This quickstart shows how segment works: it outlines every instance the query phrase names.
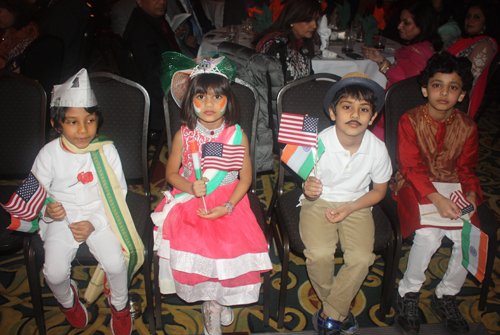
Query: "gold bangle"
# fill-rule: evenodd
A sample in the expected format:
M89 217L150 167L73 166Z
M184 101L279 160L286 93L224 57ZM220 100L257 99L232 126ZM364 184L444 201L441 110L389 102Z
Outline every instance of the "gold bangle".
M383 64L382 63L380 67L379 65L379 71L384 74L385 74L390 67L391 63L389 61L385 60Z

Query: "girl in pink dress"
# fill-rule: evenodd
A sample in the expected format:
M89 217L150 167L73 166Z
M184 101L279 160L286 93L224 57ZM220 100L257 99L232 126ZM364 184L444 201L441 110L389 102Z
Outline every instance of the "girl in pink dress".
M187 302L204 301L202 311L205 321L205 334L221 335L221 325L227 326L232 323L233 315L230 306L253 303L258 300L261 282L259 274L272 268L268 253L267 242L252 211L246 194L252 182L251 164L248 139L237 123L239 119L239 108L223 64L228 64L228 59L222 58L205 60L193 70L176 72L183 78L189 75L184 95L178 92L179 87L178 76L173 75L172 95L182 99L181 114L182 127L174 136L172 146L166 169L166 179L173 188L155 211L152 217L161 235L158 251L160 259L160 288L162 293L174 293ZM225 170L201 166L202 176L197 175L196 157L191 152L191 147L195 143L201 158L208 142L216 142L231 147L242 149L242 162ZM207 166L208 157L201 161Z

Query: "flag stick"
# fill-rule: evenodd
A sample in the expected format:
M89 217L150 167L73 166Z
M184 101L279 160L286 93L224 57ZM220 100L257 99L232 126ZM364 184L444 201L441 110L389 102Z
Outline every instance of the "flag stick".
M318 151L318 130L316 127L316 150L313 150L313 154L315 159L314 171L315 177L317 176L317 172L318 154L319 154Z
M198 150L197 142L193 141L189 142L189 143L193 161L193 166L195 170L196 179L200 180L201 178L202 180L201 165ZM203 201L205 212L205 214L208 214L205 201L203 196L202 195L200 202L200 209L201 207L201 200Z

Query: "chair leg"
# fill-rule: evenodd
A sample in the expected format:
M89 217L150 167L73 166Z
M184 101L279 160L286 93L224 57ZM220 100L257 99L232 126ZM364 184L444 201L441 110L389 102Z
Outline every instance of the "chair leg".
M380 311L379 320L384 321L386 316L390 311L393 295L393 289L394 291L396 277L395 274L397 270L395 264L395 255L394 244L392 238L387 245L385 253L385 261L384 276L382 288L382 294L380 306Z
M279 303L278 317L278 321L277 328L279 329L283 328L284 324L284 320L286 301L286 296L288 280L289 254L289 246L284 252L282 264L282 268L280 288Z
M263 323L264 327L268 327L269 326L270 304L270 271L268 271L264 273L264 277L263 304Z
M162 304L161 301L161 295L159 285L159 260L157 255L155 251L153 256L154 272L154 284L155 305L156 313L155 311L156 325L156 329L158 330L162 330L161 309Z
M480 311L484 311L486 306L487 299L491 282L493 267L496 254L497 244L496 239L491 239L491 237L488 241L488 253L485 274L482 284L478 308Z
M166 143L167 139L166 129L164 129L161 134L158 145L153 156L152 162L148 172L149 182L151 182L156 165L159 159L160 154L163 146Z
M147 304L146 308L148 315L149 329L151 334L156 334L155 327L155 319L154 314L152 285L151 274L152 267L151 266L152 256L149 249L153 242L152 230L148 237L148 242L146 247L145 245L145 251L143 268L143 272L145 284L146 296Z
M25 260L30 291L35 318L36 324L40 335L45 335L46 331L43 306L42 299L41 287L40 283L39 272L36 268L35 258L35 254L33 249L30 243L30 237L25 237L24 242L24 256Z

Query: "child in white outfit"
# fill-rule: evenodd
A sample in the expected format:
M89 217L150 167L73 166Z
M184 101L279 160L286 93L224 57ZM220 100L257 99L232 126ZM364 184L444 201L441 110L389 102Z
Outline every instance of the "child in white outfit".
M118 152L112 142L97 136L98 127L102 122L102 117L96 106L97 102L93 92L88 85L87 70L83 69L64 84L54 88L51 106L51 124L61 136L42 147L31 169L56 203L49 203L42 210L43 215L40 221L40 235L44 242L45 260L43 271L46 281L70 323L78 329L87 326L88 318L86 308L78 299L77 287L71 279L71 264L81 243L85 242L105 272L110 290L110 304L112 312L111 328L114 334L130 334L132 330L132 323L128 301L128 278L127 265L120 242L112 231L101 193L100 181L91 152L102 148L101 158L109 164L110 170L105 168L104 173L111 179L115 176L121 192L115 192L116 196L125 199L127 188Z

